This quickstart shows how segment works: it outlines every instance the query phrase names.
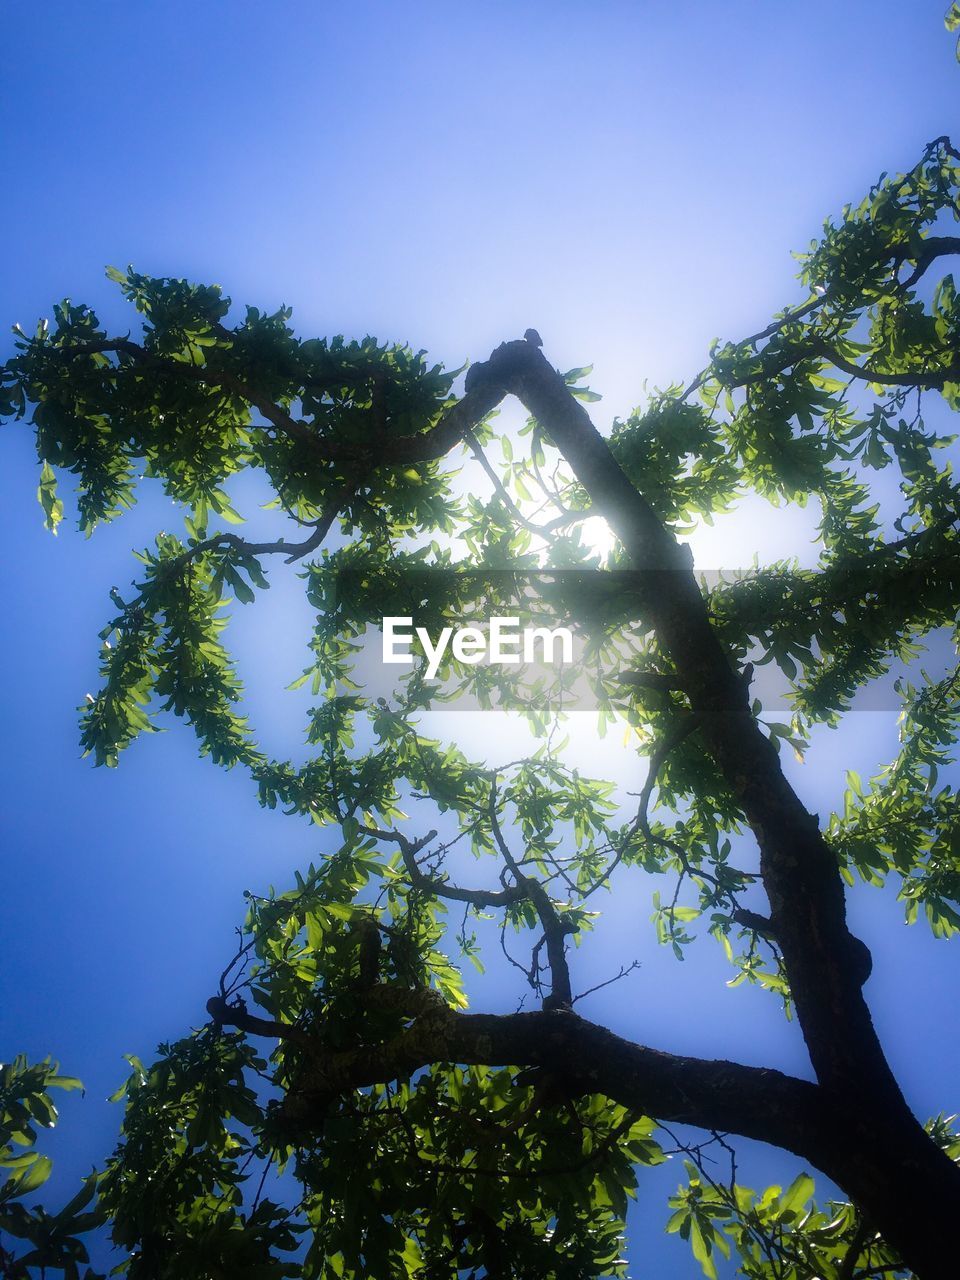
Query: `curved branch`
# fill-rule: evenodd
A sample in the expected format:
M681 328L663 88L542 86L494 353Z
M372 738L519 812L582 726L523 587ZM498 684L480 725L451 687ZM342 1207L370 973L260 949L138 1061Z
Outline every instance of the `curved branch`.
M70 358L111 352L129 356L138 365L167 377L199 383L232 392L252 405L276 430L306 447L313 458L326 462L359 462L366 469L382 465L429 461L443 456L465 439L467 433L495 408L505 393L487 387L471 390L449 408L434 427L412 436L391 436L381 432L376 439L353 443L333 440L317 434L305 420L295 418L280 406L231 372L207 365L194 366L157 356L130 339L105 339L101 341L46 348L49 353ZM115 375L124 367L112 365L109 371Z
M917 255L914 270L898 284L898 290L905 291L919 282L933 262L941 257L960 254L960 236L932 236L925 239ZM740 340L734 345L739 348L749 347L773 337L791 323L807 318L829 299L826 294L818 294L788 311L763 329ZM951 380L951 376L937 375L920 375L921 377L940 378L940 381L910 381L900 384L894 376L864 369L843 359L825 347L822 352L840 369L856 377L880 384L901 385L940 388L945 380ZM711 365L690 382L678 397L681 403L704 384L711 373ZM725 385L733 388L757 380L752 377L739 382ZM899 270L908 257L903 255L895 261L894 270ZM953 378L960 376L960 366L952 366L950 372Z
M517 522L530 532L545 537L546 531L525 516L506 489L484 452L472 429L464 432L464 440L475 458L490 481L499 499Z
M217 1020L253 1034L291 1040L304 1049L294 1085L282 1107L287 1119L309 1125L319 1123L331 1096L382 1083L438 1063L545 1068L571 1091L601 1094L630 1109L667 1121L726 1131L781 1146L824 1167L837 1140L825 1116L819 1087L775 1070L667 1053L628 1041L566 1009L501 1015L455 1013L433 992L401 991L396 1005L414 1015L411 1025L387 1042L331 1052L316 1035L248 1014L244 1009L217 1001Z
M929 267L937 258L960 253L960 237L950 236L931 236L924 240L920 251L916 256L916 265L912 273L900 283L900 289L905 290L917 283Z
M643 608L682 683L707 745L739 801L760 845L762 876L783 950L802 1028L819 1080L859 1087L866 1078L895 1106L904 1107L903 1098L881 1049L859 985L849 968L850 936L846 925L843 888L834 856L783 773L775 745L765 737L751 713L747 686L730 662L712 626L687 550L678 544L621 469L583 407L539 351L522 341L499 346L485 366L485 377L513 392L547 429L600 513L604 515L648 583Z
M525 876L506 844L497 814L497 789L495 778L491 783L488 811L493 835L498 848L523 893L532 903L542 926L551 976L551 994L544 1002L544 1009L569 1008L572 1004L572 992L569 970L565 953L565 940L568 930L543 884L535 877Z
M784 774L775 745L763 733L752 713L746 681L735 671L713 627L687 549L679 545L619 465L583 407L539 350L522 341L503 343L473 377L515 394L550 434L599 513L605 517L649 587L643 594L644 613L684 686L705 742L737 798L759 844L761 872L803 1034L817 1078L832 1100L833 1120L848 1147L845 1170L821 1164L866 1210L924 1279L948 1275L942 1265L944 1237L932 1228L960 1202L960 1169L937 1147L913 1116L885 1057L860 986L861 973L850 962L854 942L846 923L844 890L835 855Z
M825 342L817 341L810 344L810 350L821 355L837 368L855 378L879 385L903 386L908 388L935 389L942 390L945 383L960 380L960 361L935 372L912 371L888 372L861 366L844 358ZM804 356L802 351L798 356L791 356L791 362Z
M824 303L824 295L815 294L810 299L794 308L788 310L780 317L761 330L741 340L734 345L738 347L753 345L774 336L789 324L795 321L805 319ZM690 395L701 387L710 375L713 366L708 366L683 390L677 402L682 403Z
M329 532L345 501L353 491L353 484L343 484L328 499L310 537L301 543L288 543L283 538L273 542L255 543L246 540L235 534L224 532L213 535L162 564L163 576L168 576L208 551L224 547L232 547L245 555L286 554L286 563L292 563L319 547Z
M414 842L410 840L400 832L368 827L365 829L380 839L396 843L400 850L404 865L413 887L437 897L466 903L478 907L504 907L521 900L527 895L523 886L512 886L498 891L463 888L425 873L416 861L416 855L438 834L434 829Z
M243 380L226 370L218 370L208 365L194 365L172 360L155 354L129 339L105 339L100 341L48 348L50 353L72 359L80 356L113 353L127 355L139 366L171 378L198 383L232 392L252 405L277 429L291 438L312 445L316 438L305 422L294 418L272 400L263 396ZM112 373L122 372L123 365L109 367Z
M686 715L656 746L649 758L648 769L639 800L637 813L627 837L621 843L611 863L583 893L584 900L608 881L621 862L632 837L638 830L647 841L670 849L678 858L686 874L698 874L716 882L715 878L701 871L694 872L682 847L676 842L666 837L655 835L650 828L648 817L649 802L661 768L672 751L698 727L699 718L695 715ZM650 686L644 678L648 673L627 673L620 682L658 689L674 689L678 687L675 681L667 685L656 682ZM658 680L669 681L669 677L661 676Z

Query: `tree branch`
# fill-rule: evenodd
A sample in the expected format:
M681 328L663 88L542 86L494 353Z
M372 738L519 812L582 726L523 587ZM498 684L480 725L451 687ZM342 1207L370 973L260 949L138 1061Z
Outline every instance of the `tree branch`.
M250 1015L241 1007L217 1003L216 1020L253 1034L287 1039L306 1049L283 1109L287 1119L308 1125L319 1124L331 1096L394 1080L436 1063L545 1068L572 1091L601 1094L629 1109L667 1121L735 1133L780 1146L824 1167L837 1140L824 1120L817 1086L773 1070L666 1053L630 1042L570 1011L540 1011L504 1015L456 1013L435 992L396 990L396 1006L414 1015L411 1025L388 1042L331 1052L316 1035Z
M501 854L524 894L533 904L543 929L548 961L551 973L551 995L543 1002L544 1009L568 1008L572 1006L572 992L569 971L565 954L565 940L568 930L543 884L535 877L525 876L513 857L505 841L497 814L497 789L495 778L491 783L488 811L494 839Z
M216 369L208 365L191 365L156 355L129 339L106 339L101 341L47 348L52 353L72 359L80 356L113 353L127 355L139 366L170 378L199 383L231 392L255 407L268 422L282 433L312 447L317 438L304 422L294 418L281 407L229 371ZM123 365L109 366L112 373L122 372Z
M904 291L918 282L932 263L939 257L960 253L960 237L950 236L931 236L924 240L921 249L916 258L916 265L912 273L900 283L900 289Z
M413 887L437 897L466 903L478 907L501 907L513 904L527 896L524 888L520 885L508 887L499 891L463 888L425 873L418 864L416 856L438 833L434 830L415 841L411 841L401 832L368 827L364 829L381 839L390 841L397 844Z
M739 347L748 346L761 342L775 335L792 322L804 319L824 303L823 295L816 294L804 303L787 311L783 316L767 325L764 329L741 340L734 345ZM681 403L702 386L710 375L712 366L708 366L681 393L677 402Z
M942 390L945 383L960 380L960 360L936 372L910 371L888 372L861 366L844 358L825 342L815 341L810 344L811 351L822 356L838 369L855 378L880 385L904 386L910 388L929 388ZM790 361L803 358L805 353L801 351ZM943 351L943 355L954 354Z
M231 546L245 555L286 553L286 563L292 563L319 547L329 532L346 499L353 490L353 484L345 484L338 487L325 504L321 516L315 523L314 532L303 543L289 543L282 539L272 542L254 543L228 532L218 533L202 541L163 564L164 575L168 576L206 552L221 547Z
M171 378L195 382L229 391L251 404L278 431L306 447L313 458L325 462L360 462L364 468L432 460L443 456L464 440L467 433L495 408L505 393L486 387L470 391L448 409L438 422L426 431L410 436L392 436L380 433L376 439L353 443L334 440L317 434L306 421L298 419L231 372L207 365L194 366L155 355L129 339L106 339L101 341L46 348L48 352L68 358L112 352L127 355L139 366ZM109 368L112 374L122 373L124 365Z
M504 486L495 470L488 460L473 431L468 429L464 434L464 440L491 483L498 497L513 517L522 527L543 538L547 532L534 522L527 519Z
M674 540L644 498L625 476L584 409L539 351L523 341L499 346L484 368L484 377L515 394L550 433L595 506L621 540L635 566L645 571L650 587L643 605L662 647L678 673L708 747L738 799L760 845L762 873L808 1048L819 1079L836 1083L872 1078L876 1087L903 1107L902 1097L880 1047L859 986L848 965L850 942L845 920L844 895L834 856L783 774L775 747L764 735L751 714L748 689L730 663L712 627L687 551Z
M917 1223L938 1221L960 1202L960 1169L936 1146L909 1110L880 1045L851 955L855 944L846 924L844 892L836 857L784 775L775 745L766 737L752 714L747 685L733 668L713 628L693 570L690 550L679 545L620 467L584 409L539 350L524 342L503 343L483 366L474 366L474 383L512 392L547 431L649 585L642 604L659 642L681 680L707 746L739 802L759 844L761 872L805 1042L835 1124L849 1148L846 1171L820 1165L856 1199L925 1278L946 1275L931 1235L917 1230ZM745 1132L734 1123L709 1126Z
M674 676L648 671L621 672L618 677L617 683L624 686L660 692L681 692L683 688L682 683Z

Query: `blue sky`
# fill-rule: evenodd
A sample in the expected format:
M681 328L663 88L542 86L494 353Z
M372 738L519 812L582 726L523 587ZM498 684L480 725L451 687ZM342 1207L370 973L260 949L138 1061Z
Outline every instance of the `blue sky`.
M31 324L65 294L90 304L121 330L133 322L102 272L107 263L221 283L236 301L271 308L287 302L303 335L341 332L408 341L455 367L534 324L558 368L594 362L600 427L641 399L643 387L686 378L700 367L711 337L744 335L798 295L790 251L804 248L826 216L861 194L880 171L911 165L928 139L957 126L960 79L938 1L803 4L542 3L229 3L52 3L6 10L0 103L6 127L0 325ZM163 510L151 502L87 542L66 527L56 540L42 531L29 433L16 426L0 436L3 613L0 628L6 730L0 743L4 926L0 939L0 1056L52 1054L88 1084L88 1098L65 1100L56 1189L110 1148L119 1116L101 1102L123 1074L122 1052L145 1054L201 1019L241 913L241 890L284 882L323 846L316 831L258 808L249 782L198 760L184 728L140 742L111 773L78 759L75 707L96 681L97 632L107 617L107 589L133 575L129 549L151 539ZM635 908L618 894L607 937L588 962L599 974L628 937L637 937L641 974L592 1001L591 1013L658 1047L804 1068L797 1034L759 993L739 989L717 1007L726 975L709 945L680 967L635 929L648 913L646 885ZM854 921L878 956L870 996L889 1051L919 1112L960 1108L952 1067L960 1043L942 1016L953 1000L945 949L918 928L907 933L891 897L861 890L850 904ZM302 664L294 592L278 588L290 625L279 647L271 597L237 629L254 711L278 740L298 741L297 719L277 699ZM867 776L895 748L894 715L860 712L844 735L825 735L797 780L808 805L826 815L850 766ZM702 563L806 548L807 526L786 516L774 527L753 517L697 546ZM660 1239L636 1252L636 1275L697 1273L682 1244ZM643 1193L643 1221L660 1221L672 1172ZM756 1154L757 1177L790 1176L789 1161ZM615 772L614 746L589 743L590 757ZM472 748L499 729L473 716Z

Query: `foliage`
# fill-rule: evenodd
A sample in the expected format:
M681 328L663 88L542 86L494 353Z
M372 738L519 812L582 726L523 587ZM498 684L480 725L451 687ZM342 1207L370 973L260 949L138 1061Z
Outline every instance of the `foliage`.
M671 1120L729 1133L710 1119L709 1061L690 1068L611 1039L574 1014L576 969L567 952L597 925L601 889L639 894L654 877L654 927L680 958L701 932L723 944L733 976L774 991L816 1047L800 960L769 874L781 853L768 831L762 862L745 836L759 801L748 776L718 752L702 707L714 696L657 623L617 508L566 444L564 415L595 399L578 368L559 379L557 420L533 412L519 431L496 435L497 368L526 360L531 384L554 376L530 342L507 344L454 392L456 377L405 346L295 336L289 311L236 313L220 289L128 272L108 273L143 318L142 337L110 338L93 311L64 299L4 366L0 409L35 426L44 519L54 533L65 516L56 481L68 476L85 533L131 508L140 483L157 483L182 512L183 530L159 532L130 591L115 590L102 639L102 684L81 712L84 752L112 767L143 733L182 718L215 763L248 771L262 802L325 828L325 855L285 892L251 895L240 944L210 1003L210 1021L145 1065L132 1058L121 1143L107 1165L55 1218L22 1203L50 1171L30 1124L54 1121L47 1090L76 1084L19 1060L1 1070L0 1227L30 1251L0 1254L7 1276L58 1269L74 1277L87 1255L77 1235L107 1220L129 1277L586 1277L625 1276L624 1217L646 1166L662 1162ZM943 414L960 406L960 307L952 276L928 273L960 246L943 228L959 217L960 155L941 137L910 172L883 178L801 255L800 279L809 296L746 341L715 343L708 368L687 387L669 386L610 431L609 452L655 521L676 538L734 508L746 494L820 509L821 561L814 571L783 562L699 585L712 633L733 675L727 688L770 751L806 751L814 726L838 724L859 691L893 672L903 701L900 755L867 787L851 776L846 806L825 827L830 875L877 884L896 878L908 922L923 916L940 937L960 930L960 811L947 772L959 732L955 673L933 678L904 668L938 634L955 644L960 501ZM908 1259L854 1200L815 1207L810 1173L760 1194L707 1176L700 1147L680 1144L691 1158L666 1228L684 1237L708 1277L732 1250L745 1277L908 1275ZM274 759L242 712L242 686L224 637L230 602L258 603L276 558L296 564L316 620L299 686L312 690L305 763ZM495 604L539 623L578 618L581 672L443 663L438 687L416 665L387 698L371 693L360 674L360 645L383 615L408 615L424 627L488 612ZM563 758L564 715L584 670L600 727L623 725L649 765L639 804L627 813L606 781L586 778ZM524 759L479 760L422 732L423 710L464 696L522 717L537 745ZM479 967L496 932L542 1009L502 1017L466 1013L461 960ZM247 472L270 490L277 536L259 543L241 536L229 484ZM769 668L790 694L789 724L745 690ZM595 1037L600 1065L549 1058L569 1031ZM647 1074L629 1098L598 1076L605 1054ZM603 555L583 535L584 522L602 514L619 538ZM842 929L822 963L844 955L842 984L861 962ZM652 1080L661 1064L689 1081L678 1094ZM954 1159L958 1142L941 1120L933 1137ZM738 1132L760 1137L764 1116L745 1114ZM458 476L459 449L472 459L469 482Z
M58 1120L57 1110L48 1093L52 1089L74 1090L82 1087L77 1079L60 1075L56 1064L49 1060L31 1065L20 1055L10 1063L0 1064L0 1168L4 1175L0 1187L0 1231L29 1246L15 1257L0 1243L0 1274L10 1278L44 1273L45 1269L62 1271L66 1280L80 1280L80 1265L89 1262L86 1244L79 1238L104 1222L101 1211L89 1208L96 1194L96 1174L84 1180L84 1187L54 1216L38 1206L23 1203L51 1176L52 1160L36 1150L37 1127L52 1128ZM96 1280L90 1268L83 1272L84 1280Z

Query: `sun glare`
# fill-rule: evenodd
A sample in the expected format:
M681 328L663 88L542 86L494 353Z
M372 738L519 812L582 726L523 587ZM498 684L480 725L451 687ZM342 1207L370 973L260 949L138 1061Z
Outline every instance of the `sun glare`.
M795 557L803 567L812 567L817 563L820 543L817 528L821 510L816 503L803 508L790 503L776 508L762 498L751 495L742 499L733 511L715 518L712 526L701 520L693 531L680 538L693 550L695 567L700 570L748 569L756 560L761 564ZM605 561L616 544L616 538L604 517L594 516L582 522L581 533L583 544Z
M615 546L616 539L605 518L598 516L593 516L584 521L580 527L583 544L605 561Z

